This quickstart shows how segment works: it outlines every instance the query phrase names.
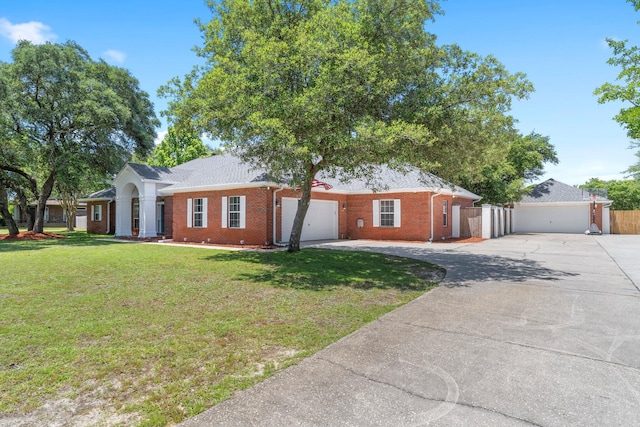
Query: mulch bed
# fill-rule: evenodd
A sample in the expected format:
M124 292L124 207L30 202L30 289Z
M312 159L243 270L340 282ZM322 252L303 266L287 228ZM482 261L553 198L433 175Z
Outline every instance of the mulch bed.
M6 234L0 235L0 240L37 240L66 238L66 236L58 234L46 232L42 233L35 233L32 231L25 231L20 233L17 235L13 235Z

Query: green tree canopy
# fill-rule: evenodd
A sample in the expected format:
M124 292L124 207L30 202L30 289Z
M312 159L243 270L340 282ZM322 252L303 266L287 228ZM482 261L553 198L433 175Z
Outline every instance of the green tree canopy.
M160 144L156 146L149 159L148 164L158 166L173 167L197 158L205 157L211 154L211 150L205 145L196 132L192 130L187 131L170 127L166 135Z
M640 209L640 182L636 180L614 180L606 181L596 178L592 178L579 188L602 188L607 189L607 198L613 201L611 208L615 210L636 210Z
M117 173L132 152L147 153L152 147L158 122L147 94L139 88L138 82L127 70L109 65L103 61L93 61L84 49L74 43L34 45L27 41L21 41L12 52L13 63L0 63L0 169L18 176L23 180L24 187L37 201L36 217L34 231L42 232L45 205L54 188L55 183L67 177L76 177L73 173L63 174L63 170L90 170L97 174Z
M598 96L598 103L617 101L623 101L632 105L621 109L614 119L627 130L627 135L632 139L630 148L640 148L640 49L636 46L629 46L627 40L621 41L607 37L607 43L613 51L613 57L609 59L608 63L621 69L616 80L619 84L606 83L595 90L594 94ZM640 181L640 150L634 154L639 160L625 171L636 179ZM626 0L633 5L637 12L640 8L640 0Z
M541 177L544 173L544 165L547 163L558 164L557 152L547 137L534 132L525 136L519 135L503 150L492 155L492 161L486 163L481 169L479 174L464 174L457 180L462 186L483 197L483 203L499 204L519 201L529 190L527 185Z
M425 31L426 25L441 11L437 0L223 0L212 5L213 19L200 25L206 42L197 52L208 62L181 80L176 78L159 92L171 98L169 116L174 123L192 123L225 143L228 149L252 164L266 168L276 177L286 176L301 188L301 198L289 242L289 251L298 251L302 222L309 205L313 177L321 170L334 174L339 169L343 176L371 176L371 165L384 163L399 167L410 163L446 178L454 177L464 170L479 169L488 147L506 140L504 135L513 133L513 119L507 115L512 98L525 98L533 88L522 74L509 74L494 57L481 57L454 46L437 46L435 36Z

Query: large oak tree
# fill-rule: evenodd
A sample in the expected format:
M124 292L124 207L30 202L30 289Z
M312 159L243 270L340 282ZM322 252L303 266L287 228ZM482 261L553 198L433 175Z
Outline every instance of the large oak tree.
M608 38L607 43L613 51L613 57L608 60L608 64L621 68L615 83L606 83L595 90L594 94L598 96L598 103L617 101L621 101L631 105L621 109L614 119L627 130L627 135L632 139L630 148L640 148L640 47L629 45L627 41ZM640 181L640 150L634 154L638 159L636 164L630 166L626 172ZM633 5L636 11L640 10L640 0L626 0Z
M91 59L87 52L74 42L36 45L22 40L12 52L13 63L0 63L0 169L13 176L13 182L21 180L22 186L37 202L34 232L43 231L45 206L58 180L62 188L70 188L65 179L78 179L77 174L64 172L89 170L96 174L116 173L133 151L145 154L152 148L158 122L147 94L139 88L139 83L127 70Z
M266 168L275 177L284 177L302 191L289 242L289 251L298 251L303 220L309 206L313 179L319 171L348 177L358 175L371 178L372 164L387 164L394 166L414 165L447 178L478 166L487 158L487 147L502 143L513 130L513 120L508 114L512 98L525 98L533 88L522 74L509 74L494 57L482 57L454 46L439 46L426 27L441 10L436 0L222 0L212 4L213 20L201 24L205 42L198 51L207 63L182 79L176 78L159 92L171 98L169 116L175 124L194 125L224 142L228 149L238 154L249 163Z

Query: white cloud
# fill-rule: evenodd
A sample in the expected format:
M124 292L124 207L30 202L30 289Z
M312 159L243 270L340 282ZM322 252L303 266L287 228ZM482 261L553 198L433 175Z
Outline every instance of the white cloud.
M126 58L126 54L123 52L116 50L111 49L106 51L101 54L106 58L104 59L109 59L113 61L118 63L122 63L124 62Z
M4 37L16 44L19 40L27 40L35 44L42 44L48 41L54 41L58 36L52 32L50 27L40 22L32 21L25 23L17 24L13 24L5 18L0 18L0 36Z
M154 139L154 143L156 146L160 144L163 140L167 134L168 132L167 130L164 130L157 132L157 136L155 140Z

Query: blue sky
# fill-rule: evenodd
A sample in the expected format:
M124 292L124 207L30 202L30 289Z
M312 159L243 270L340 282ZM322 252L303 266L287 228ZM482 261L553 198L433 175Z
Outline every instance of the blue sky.
M549 166L543 179L553 178L572 185L582 184L591 177L606 179L623 179L622 171L635 162L634 151L628 149L629 141L623 129L611 119L623 104L598 104L592 93L595 88L605 82L613 82L619 71L605 63L612 53L603 41L607 37L626 39L636 45L640 45L640 16L625 0L547 0L525 1L503 0L449 0L441 3L445 14L426 26L443 44L458 43L462 48L484 55L493 54L512 72L524 72L537 89L528 100L515 103L512 112L522 133L536 132L550 137L558 152L560 164ZM201 34L194 22L197 17L208 22L211 14L204 0L112 0L108 2L79 0L18 0L3 2L0 12L0 61L8 62L17 37L37 42L74 40L88 51L93 58L101 57L110 63L129 69L149 94L158 112L166 108L166 101L156 97L156 90L173 77L187 74L198 59L191 49L202 44ZM167 129L163 124L160 135Z

